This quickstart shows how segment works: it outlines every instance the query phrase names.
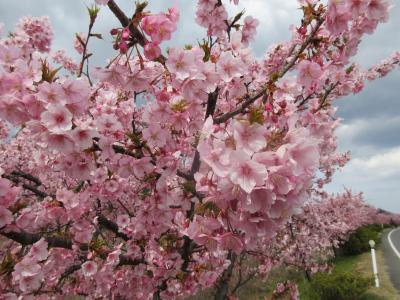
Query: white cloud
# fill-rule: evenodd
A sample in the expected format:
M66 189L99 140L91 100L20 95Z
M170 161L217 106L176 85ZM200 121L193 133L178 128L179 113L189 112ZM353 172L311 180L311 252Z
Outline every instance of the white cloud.
M356 157L361 157L365 158L374 154L381 149L386 149L398 146L400 141L398 133L400 126L400 116L394 115L387 115L385 116L379 116L372 118L357 118L349 122L343 121L336 132L340 143L340 150L343 151L351 150Z
M366 158L355 158L349 162L349 164L336 174L331 184L326 187L329 192L339 192L343 191L343 187L347 187L356 191L360 191L364 192L366 200L375 206L392 211L400 212L399 190L400 188L399 182L400 174L400 147L396 147L386 151L374 154Z
M400 176L400 147L398 147L385 152L376 154L366 159L354 158L350 163L349 168L356 172L365 174L369 174L376 179L384 179L395 176Z

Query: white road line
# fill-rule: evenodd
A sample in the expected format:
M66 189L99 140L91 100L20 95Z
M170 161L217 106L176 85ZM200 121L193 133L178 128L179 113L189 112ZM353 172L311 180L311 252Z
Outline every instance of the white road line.
M391 239L391 234L395 231L399 230L400 228L395 229L391 230L389 234L388 235L388 240L390 245L392 249L399 259L400 259L400 253L396 248L393 243Z

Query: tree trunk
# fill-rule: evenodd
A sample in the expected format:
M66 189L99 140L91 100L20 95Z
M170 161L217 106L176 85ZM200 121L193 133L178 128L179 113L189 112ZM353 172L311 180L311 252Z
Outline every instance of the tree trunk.
M230 266L223 272L221 277L217 285L217 288L214 300L226 300L229 290L229 286L230 280L232 276L233 271L237 255L231 252L228 254L228 258L231 262Z

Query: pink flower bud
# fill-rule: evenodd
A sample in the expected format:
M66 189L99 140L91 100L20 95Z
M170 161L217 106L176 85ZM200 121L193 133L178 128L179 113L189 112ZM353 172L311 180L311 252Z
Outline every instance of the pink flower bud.
M128 49L128 46L126 42L125 41L121 41L121 43L119 45L119 49L121 54L123 54L127 53Z
M122 31L122 35L121 35L123 40L125 40L129 39L130 33L130 31L128 27L124 28Z
M272 107L271 103L266 103L265 108L266 111L268 112L272 111Z

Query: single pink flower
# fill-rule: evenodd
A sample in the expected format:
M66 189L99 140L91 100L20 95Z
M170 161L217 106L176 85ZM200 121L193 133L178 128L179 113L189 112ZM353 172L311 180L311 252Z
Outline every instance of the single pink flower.
M177 79L181 80L185 80L187 78L196 70L195 65L194 58L190 51L175 48L171 48L169 51L169 56L167 60L166 65L171 73L175 75Z
M247 193L251 193L255 186L259 185L259 186L263 185L267 176L267 169L262 165L251 159L251 158L247 153L242 150L236 150L231 153L230 157L231 165L229 177L233 183L238 185Z
M146 128L142 131L143 135L143 137L151 148L162 147L166 144L167 138L167 131L160 126L160 125L156 123L152 123Z
M234 136L236 144L236 147L246 152L250 155L261 150L266 147L267 143L264 135L265 133L265 128L262 126L256 123L252 125L247 121L234 121L233 127L234 131Z
M39 241L32 245L32 246L27 256L28 257L33 260L36 261L42 261L48 258L48 245L47 241L43 238L39 240Z
M309 87L320 79L323 73L323 72L319 64L305 60L304 60L299 63L298 68L299 71L298 82L308 88Z
M96 263L92 261L88 261L82 264L82 273L83 273L85 277L91 277L96 274L98 268Z
M50 132L59 134L64 132L70 130L72 126L72 115L70 111L64 106L60 104L51 104L46 108L48 109L41 114L41 122Z
M151 60L155 60L157 58L161 55L161 49L157 43L151 42L152 43L147 43L144 48L144 53L147 59Z

